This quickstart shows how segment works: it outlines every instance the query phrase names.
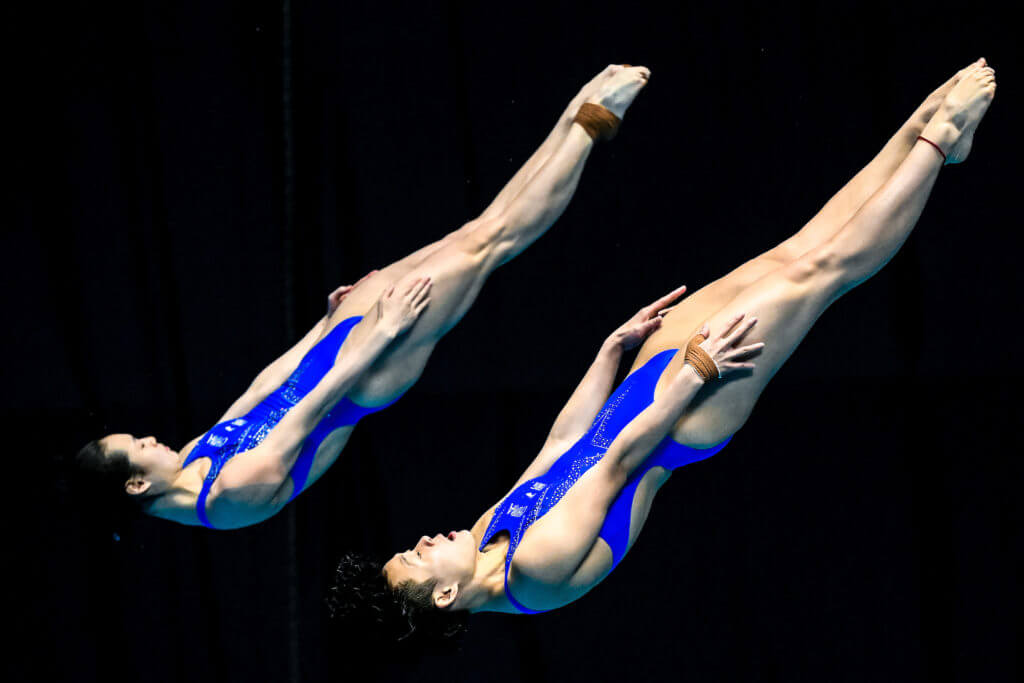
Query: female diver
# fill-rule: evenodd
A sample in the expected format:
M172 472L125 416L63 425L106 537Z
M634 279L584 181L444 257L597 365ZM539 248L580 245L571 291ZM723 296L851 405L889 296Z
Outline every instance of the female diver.
M721 449L745 422L763 390L827 306L885 265L911 233L943 164L961 162L967 157L976 128L995 94L995 73L982 59L967 67L933 92L876 156L795 235L697 292L667 312L663 309L681 289L643 309L605 342L597 357L556 420L544 446L511 490L467 530L425 537L381 564L351 553L342 559L328 597L329 610L344 623L375 621L385 635L412 643L437 645L463 629L468 613L485 611L528 614L555 609L575 601L608 576L636 540L646 520L654 496L674 468L709 457ZM647 336L626 380L609 396L621 352Z
M144 513L184 524L229 529L255 524L272 516L318 478L335 462L360 417L388 407L417 381L437 341L459 321L472 304L489 274L524 250L559 218L573 195L595 140L611 138L629 106L648 80L650 72L645 68L611 64L584 86L567 107L549 136L480 216L436 242L379 271L372 272L354 286L340 288L330 295L328 314L291 349L263 371L212 428L176 452L152 438L115 433L88 444L78 453L76 472L90 494L138 501Z

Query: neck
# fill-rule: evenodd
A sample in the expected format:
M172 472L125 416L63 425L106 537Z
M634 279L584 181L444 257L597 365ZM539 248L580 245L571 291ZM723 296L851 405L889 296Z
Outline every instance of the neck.
M486 552L477 551L477 560L474 575L462 593L459 608L474 612L496 611L505 612L509 611L509 604L504 591L506 554L508 549L508 539L491 545Z
M186 520L190 520L195 517L195 506L203 480L198 468L190 467L181 471L168 488L160 493L151 497L143 503L143 510L147 515L184 523L194 523Z

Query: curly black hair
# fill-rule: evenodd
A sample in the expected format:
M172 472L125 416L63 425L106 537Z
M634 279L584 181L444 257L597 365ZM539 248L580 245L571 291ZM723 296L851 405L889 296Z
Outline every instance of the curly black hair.
M141 514L142 497L128 495L124 484L134 475L143 473L141 469L132 464L124 452L105 449L97 440L93 440L80 449L66 468L65 477L62 488L68 493L77 510L84 511L94 524L109 531L114 539L118 539L127 529L131 522Z
M334 580L328 590L327 607L333 622L350 635L397 647L408 652L451 650L457 649L463 635L468 629L469 612L463 610L446 610L435 607L432 596L436 581L430 581L419 584L409 580L394 588L390 586L383 571L383 562L359 553L349 552L342 557L336 569Z

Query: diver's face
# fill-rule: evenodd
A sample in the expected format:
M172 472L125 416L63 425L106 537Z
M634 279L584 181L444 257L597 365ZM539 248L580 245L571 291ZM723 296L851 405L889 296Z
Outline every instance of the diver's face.
M393 588L410 579L418 584L435 578L440 585L465 582L472 578L476 565L476 542L472 534L467 530L457 532L453 531L446 535L438 534L432 537L422 536L413 548L395 554L384 566L388 581Z
M134 466L143 472L138 476L140 480L129 484L129 493L156 493L168 489L181 471L182 460L180 454L159 442L153 436L135 437L130 434L114 434L101 439L100 443L106 452L117 451L125 453L128 459Z

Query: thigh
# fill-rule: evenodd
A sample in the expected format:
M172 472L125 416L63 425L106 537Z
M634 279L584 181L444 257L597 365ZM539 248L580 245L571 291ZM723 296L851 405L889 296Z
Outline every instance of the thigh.
M782 253L775 248L743 264L724 276L703 287L685 298L667 314L664 326L650 336L640 350L632 366L631 371L641 366L657 353L668 348L677 348L676 342L680 329L697 330L702 324L746 289L768 274L785 265ZM687 339L692 336L692 332L687 335Z
M401 291L415 278L427 276L431 277L430 303L409 331L384 352L349 395L353 401L366 406L378 405L392 400L406 391L420 376L436 344L468 311L489 275L498 265L495 241L487 237L488 224L484 223L473 230L456 232L394 283L397 290ZM353 329L352 334L356 339L367 330L362 323Z
M765 386L793 352L822 313L840 294L843 281L841 270L834 266L826 247L822 247L762 277L716 311L704 313L701 317L672 319L670 313L661 331L665 332L660 342L666 348L682 348L706 319L712 332L719 330L735 315L742 312L758 318L757 325L745 336L744 344L764 341L765 348L755 359L756 369L723 382L713 382L703 389L676 426L673 435L676 441L692 447L706 447L716 444L735 433L745 422ZM679 353L663 374L656 389L656 397L682 367L684 359ZM654 354L661 348L644 350Z
M386 266L368 277L347 295L332 316L329 327L333 327L337 323L351 317L364 315L374 305L386 288L407 276L427 259L449 243L461 231L454 231L441 239L431 243L403 258Z

